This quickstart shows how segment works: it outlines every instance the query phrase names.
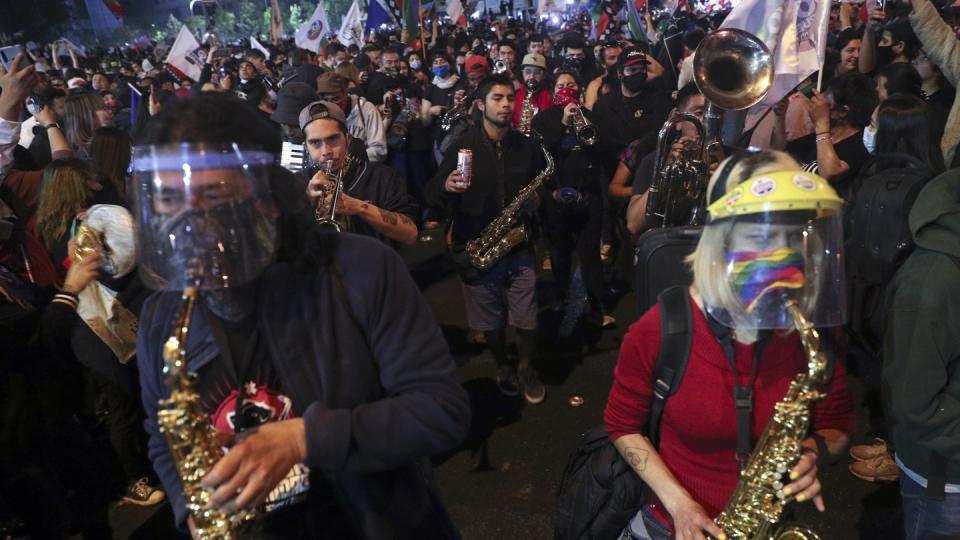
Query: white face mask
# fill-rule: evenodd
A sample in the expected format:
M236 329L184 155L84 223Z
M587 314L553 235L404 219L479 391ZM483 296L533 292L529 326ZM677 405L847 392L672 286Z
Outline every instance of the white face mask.
M870 154L875 154L875 149L876 143L875 139L876 135L876 129L871 125L864 127L863 134L863 144Z
M412 59L409 63L411 69L415 70L419 70L422 65L420 61L416 59Z

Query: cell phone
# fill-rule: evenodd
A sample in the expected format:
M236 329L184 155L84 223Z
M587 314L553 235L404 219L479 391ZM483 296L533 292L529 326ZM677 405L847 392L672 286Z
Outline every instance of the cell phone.
M39 100L35 95L31 95L27 100L26 106L28 111L32 116L36 116L42 109Z
M886 0L876 0L875 8L878 10L885 11L886 9Z
M19 53L24 53L24 56L19 67L22 69L30 63L30 57L26 55L24 47L21 45L14 45L0 48L0 63L6 71L10 71L14 60Z

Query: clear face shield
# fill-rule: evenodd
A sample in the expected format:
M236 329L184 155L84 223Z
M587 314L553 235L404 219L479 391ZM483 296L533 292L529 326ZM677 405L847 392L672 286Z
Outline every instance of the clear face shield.
M830 199L785 200L757 201L772 184L777 190L777 182L792 181L796 192L823 187L807 181L807 175L788 172L762 178L751 194L749 185L728 197L734 205L745 204L753 207L749 213L733 214L726 218L712 221L707 227L720 228L723 246L714 246L715 256L710 258L711 290L704 297L707 311L725 326L743 329L793 329L795 323L786 308L787 302L794 301L807 320L817 327L839 326L846 322L846 312L841 201L824 180L823 184L834 196ZM799 180L789 180L791 174Z
M180 144L176 145L136 147L134 152L132 184L136 197L141 277L146 285L155 289L180 290L190 286L209 291L234 288L254 280L274 259L277 241L276 220L278 215L269 188L268 169L274 158L268 153L242 149L235 145L214 146L201 144Z

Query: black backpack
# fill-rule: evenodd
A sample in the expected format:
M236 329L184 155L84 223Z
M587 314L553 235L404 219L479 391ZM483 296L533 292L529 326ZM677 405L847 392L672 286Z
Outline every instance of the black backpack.
M930 168L910 156L895 154L876 158L864 167L846 211L845 236L846 268L848 292L848 330L852 339L871 354L877 354L881 345L884 328L883 300L886 286L915 247L908 221L909 213L920 191L935 174Z
M644 502L645 484L618 453L602 424L584 433L576 450L572 453L564 470L558 492L558 500L554 523L556 538L562 540L608 539L617 538ZM661 320L661 346L654 370L655 389L650 411L648 434L654 445L658 444L660 423L666 399L675 393L683 376L691 350L693 333L693 315L686 287L676 286L664 290L658 297Z

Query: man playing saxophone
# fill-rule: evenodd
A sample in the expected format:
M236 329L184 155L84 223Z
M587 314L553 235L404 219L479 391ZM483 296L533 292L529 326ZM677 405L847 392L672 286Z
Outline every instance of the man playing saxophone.
M684 325L691 336L690 354L663 407L658 428L649 426L654 390L664 391L653 371L661 344L661 324L670 325L676 333L676 320L663 321L659 306L648 311L625 335L605 413L605 426L618 451L648 487L650 494L624 532L624 538L702 540L707 537L770 538L766 531L751 529L746 535L737 520L765 505L739 506L753 497L783 502L812 500L819 511L825 510L817 473L817 458L840 454L853 430L854 412L840 358L828 363L811 361L812 357L836 356L827 332L844 321L841 200L824 179L801 172L798 164L785 154L770 150L735 155L722 163L710 181L708 203L710 218L691 260L694 282L685 295L693 315ZM795 331L794 302L802 316L821 329L820 344L808 347L808 333ZM794 384L801 379L810 385L810 393L796 393ZM790 422L796 433L772 421L771 417ZM787 472L781 474L778 461L763 461L774 456L783 460ZM764 485L755 489L741 490L742 481Z
M515 104L515 92L510 78L502 74L488 77L478 87L479 107L483 119L451 145L428 187L427 197L432 207L445 210L452 219L451 241L454 258L459 264L469 327L483 332L498 365L497 380L501 392L514 397L522 391L529 403L541 403L545 397L545 389L531 365L536 339L537 319L535 257L530 242L524 242L487 269L480 272L468 262L464 252L466 244L480 236L486 227L500 216L507 204L544 169L544 158L539 144L532 137L525 137L511 127ZM519 371L507 360L505 328L507 324L516 328L519 357ZM460 149L472 151L473 169L468 183L456 166ZM529 221L538 203L535 195L525 202L520 221Z
M540 112L552 106L552 98L549 85L546 80L546 59L542 54L530 53L523 57L521 72L523 78L521 87L517 91L513 122L515 126L522 132L529 133L533 118Z
M418 210L416 203L407 193L406 183L395 170L384 164L353 159L349 167L344 167L351 139L346 127L345 116L336 104L317 100L300 111L299 120L311 161L318 166L303 170L298 176L306 183L306 192L318 205L318 213L322 214L333 204L332 197L335 187L329 176L339 176L342 186L340 199L336 202L334 219L345 219L347 231L376 238L388 243L410 245L416 242L418 231L415 222ZM330 170L324 170L329 162L332 166Z
M207 94L176 102L155 118L147 144L137 149L132 180L137 208L140 265L143 281L156 290L141 312L137 349L150 458L169 495L178 528L199 538L209 538L209 511L235 517L255 508L257 516L248 526L216 538L236 538L249 531L252 538L459 538L441 503L427 457L458 446L469 424L469 399L457 381L447 345L400 257L382 243L356 235L330 233L314 225L314 209L289 173L271 162L278 145L261 119L236 100ZM203 460L181 459L187 447L208 449ZM187 415L182 424L165 420L177 412Z

